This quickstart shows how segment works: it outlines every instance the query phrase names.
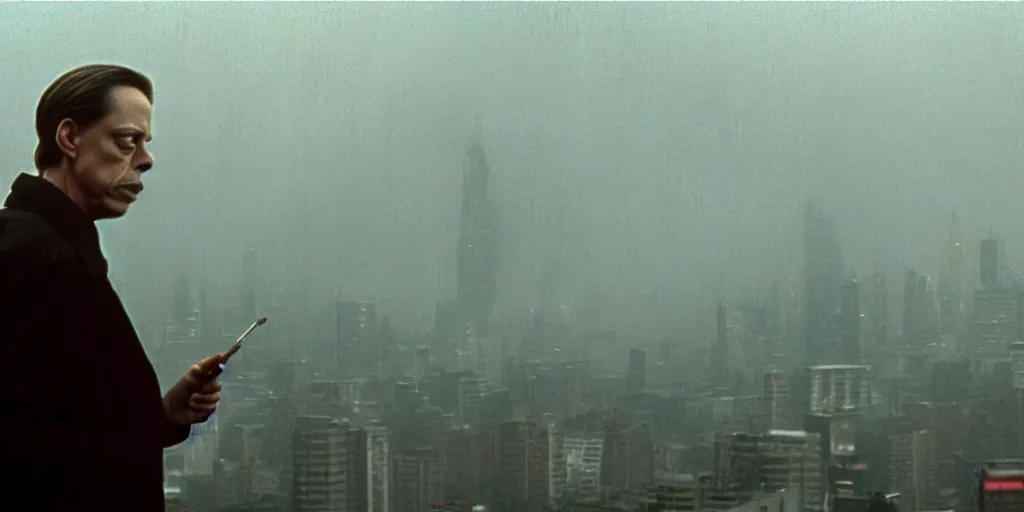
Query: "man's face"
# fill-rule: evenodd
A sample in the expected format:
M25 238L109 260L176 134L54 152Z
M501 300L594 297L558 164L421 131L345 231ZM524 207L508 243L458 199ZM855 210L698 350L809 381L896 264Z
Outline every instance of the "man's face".
M129 87L117 87L110 92L109 114L85 130L73 134L75 153L70 155L72 176L85 204L87 214L92 220L121 217L142 191L141 175L153 166L153 157L145 146L151 140L150 127L152 107L145 95L137 89Z

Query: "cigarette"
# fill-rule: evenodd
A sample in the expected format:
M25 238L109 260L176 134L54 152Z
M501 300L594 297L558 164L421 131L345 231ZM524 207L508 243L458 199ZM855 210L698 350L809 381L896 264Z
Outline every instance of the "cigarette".
M256 321L241 335L227 352L223 355L223 362L225 362L240 349L245 338L253 332L257 327L267 323L267 317L261 317Z

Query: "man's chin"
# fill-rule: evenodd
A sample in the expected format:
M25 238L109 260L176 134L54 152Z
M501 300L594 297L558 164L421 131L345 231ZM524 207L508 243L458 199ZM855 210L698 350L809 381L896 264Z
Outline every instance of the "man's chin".
M94 216L95 220L114 219L119 218L125 215L130 207L130 203L121 203L109 202L104 204Z

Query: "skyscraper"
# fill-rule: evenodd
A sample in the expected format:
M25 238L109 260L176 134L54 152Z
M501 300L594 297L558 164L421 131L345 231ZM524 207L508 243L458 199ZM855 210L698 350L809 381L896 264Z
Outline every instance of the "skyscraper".
M767 333L768 338L762 355L768 360L776 354L781 354L785 351L784 342L784 326L782 314L782 290L779 282L772 282L770 289L770 295L766 311Z
M392 508L390 503L391 493L390 439L386 428L378 424L372 424L366 428L367 442L367 480L368 484L367 499L368 503L367 510L371 512L391 512Z
M344 512L358 510L368 510L369 497L367 432L337 421L329 417L311 416L299 416L296 420L293 442L294 449L293 494L293 510L300 511Z
M199 312L196 307L196 303L193 299L192 289L188 278L185 274L181 274L178 279L175 288L173 304L174 309L170 337L175 341L196 340L199 336Z
M949 335L961 334L966 325L966 316L967 286L965 280L965 246L963 242L963 236L956 213L953 211L949 232L949 238L943 256L939 287L939 320L940 334Z
M719 300L716 307L716 337L714 345L712 349L711 358L712 372L718 386L727 386L731 383L729 379L729 352L726 320L726 306Z
M998 245L996 240L991 238L981 241L980 268L980 277L983 287L989 289L995 289L999 287L998 256Z
M937 338L934 288L930 277L918 274L915 270L908 268L904 285L904 314L903 337L906 344L922 346L934 342Z
M547 343L545 329L545 320L541 310L534 310L531 316L531 320L523 339L521 350L522 356L524 361L539 361L545 358L547 347Z
M773 371L764 375L761 401L767 418L767 425L769 429L787 429L799 423L791 420L792 414L789 401L790 397L790 383L789 374Z
M639 393L644 390L646 383L646 354L642 349L632 348L629 353L627 372L626 393Z
M369 302L339 301L336 306L337 332L337 364L345 378L364 377L375 377L378 364L379 348L375 309L375 305Z
M478 142L472 145L468 154L468 164L464 173L459 247L457 253L458 279L458 303L462 322L471 324L477 334L486 335L493 310L496 285L496 234L494 228L494 217L487 196L487 187L490 170L482 145Z
M838 243L834 226L831 220L813 204L807 204L805 211L805 236L804 240L805 258L805 360L809 362L828 362L839 356L838 341L836 334L836 312L839 308L839 290L843 266L841 249Z
M862 348L862 354L871 357L877 354L879 350L887 347L889 343L888 334L889 311L888 306L888 293L885 275L877 266L862 291L862 305L861 312L864 316L864 338L865 342Z
M860 287L857 279L849 279L842 285L841 290L840 328L842 333L842 345L843 363L852 364L860 362L861 358L862 324L860 297Z

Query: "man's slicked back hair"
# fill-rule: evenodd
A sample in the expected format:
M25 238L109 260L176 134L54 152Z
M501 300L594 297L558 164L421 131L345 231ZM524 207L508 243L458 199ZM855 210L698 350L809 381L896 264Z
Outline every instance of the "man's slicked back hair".
M59 165L64 156L56 141L56 132L59 125L64 119L71 119L81 130L85 130L105 117L110 111L111 90L125 85L139 90L153 103L153 87L149 78L138 72L123 66L102 64L90 64L73 69L60 76L43 92L36 110L36 130L39 141L34 156L35 167L41 173L45 169Z

